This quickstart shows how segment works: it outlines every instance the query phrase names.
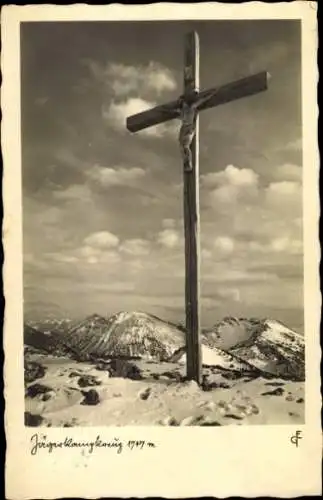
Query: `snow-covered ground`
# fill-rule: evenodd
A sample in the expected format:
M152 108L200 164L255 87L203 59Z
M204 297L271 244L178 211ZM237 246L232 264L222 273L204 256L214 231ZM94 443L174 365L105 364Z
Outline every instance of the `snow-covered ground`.
M227 318L215 324L209 332L204 331L201 349L203 368L203 382L200 388L195 382L185 381L186 361L185 333L180 327L143 312L120 312L107 318L95 314L72 326L65 332L48 335L27 325L24 334L25 343L26 421L28 425L76 426L101 425L211 425L297 424L304 422L305 343L303 337L275 320ZM30 361L37 361L37 365L29 365Z
M142 361L135 361L136 366L140 369L143 379L139 380L111 377L107 370L98 369L93 365L67 359L37 354L28 354L28 359L40 363L46 371L44 376L26 385L26 390L37 383L47 388L35 395L30 389L25 401L25 411L40 417L37 425L52 426L84 426L167 425L251 425L274 424L300 424L304 422L304 383L283 380L279 378L268 379L261 377L249 378L242 374L237 378L228 378L225 372L210 368L203 368L211 384L209 390L202 390L194 381L179 382L178 377L184 374L185 366L179 363L169 363ZM84 404L85 394L92 390L97 392L97 404ZM84 386L84 380L90 380L91 386Z

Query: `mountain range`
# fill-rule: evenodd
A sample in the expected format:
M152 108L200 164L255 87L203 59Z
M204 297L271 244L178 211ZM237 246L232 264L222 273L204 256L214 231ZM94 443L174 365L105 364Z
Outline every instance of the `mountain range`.
M173 362L181 364L186 363L185 342L185 329L144 312L120 312L108 318L94 314L77 323L61 320L50 326L46 323L44 332L44 323L31 326L30 323L24 325L24 337L25 349L34 349L46 353L74 357L80 361L116 358L137 358L159 362ZM251 318L251 319L227 317L214 324L212 328L203 330L202 335L202 362L204 366L218 366L224 369L243 372L261 373L271 376L300 381L305 379L305 350L304 337L275 320Z

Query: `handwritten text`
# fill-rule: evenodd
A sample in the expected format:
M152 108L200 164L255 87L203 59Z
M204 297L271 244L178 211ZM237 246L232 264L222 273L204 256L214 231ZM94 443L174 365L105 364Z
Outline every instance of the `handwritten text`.
M113 450L118 454L120 454L126 449L131 451L136 450L142 450L145 448L155 448L157 444L143 440L137 440L121 441L118 437L108 441L102 440L99 434L94 441L82 441L76 440L70 437L66 437L62 440L50 440L47 435L35 433L31 438L31 450L30 448L31 455L35 455L42 450L46 450L51 454L54 450L65 449L84 449L88 450L89 454L92 454L95 449L102 448Z

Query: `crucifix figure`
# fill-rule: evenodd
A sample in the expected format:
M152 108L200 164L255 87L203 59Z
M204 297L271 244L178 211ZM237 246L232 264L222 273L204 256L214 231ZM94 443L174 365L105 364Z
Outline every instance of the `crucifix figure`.
M212 92L208 95L200 97L198 91L194 90L190 95L182 95L179 99L179 112L181 121L181 125L179 135L179 140L180 148L183 160L184 170L187 171L192 171L193 169L191 145L195 135L197 118L198 114L198 109L203 103L208 101L212 95L216 93L216 91Z
M127 128L131 133L178 118L182 120L179 136L180 148L182 156L184 169L184 220L185 242L185 293L187 378L196 381L199 385L202 381L202 368L200 330L200 265L199 252L200 242L199 189L199 121L198 116L200 111L258 93L267 89L269 75L266 71L205 91L199 91L199 40L196 31L187 35L185 41L184 76L184 93L179 99L132 116L127 118Z

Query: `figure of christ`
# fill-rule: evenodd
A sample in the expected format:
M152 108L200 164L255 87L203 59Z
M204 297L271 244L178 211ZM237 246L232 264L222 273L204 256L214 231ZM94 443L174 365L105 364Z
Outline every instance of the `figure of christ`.
M191 145L196 131L196 123L199 106L206 102L219 91L217 89L209 91L205 96L205 91L203 97L199 97L199 94L197 90L192 91L188 96L182 95L178 100L178 105L176 108L177 113L182 122L179 133L179 139L181 155L183 159L184 167L184 171L192 171L193 168L192 161ZM170 111L169 107L164 106L160 106L159 109L161 109L168 114Z
M198 92L194 91L191 96L187 97L183 95L179 99L179 108L178 110L182 124L181 125L179 135L179 140L181 153L183 160L185 171L192 171L193 168L191 146L196 130L196 123L198 111L198 107L205 102L206 102L218 92L215 90L202 97L198 97Z

